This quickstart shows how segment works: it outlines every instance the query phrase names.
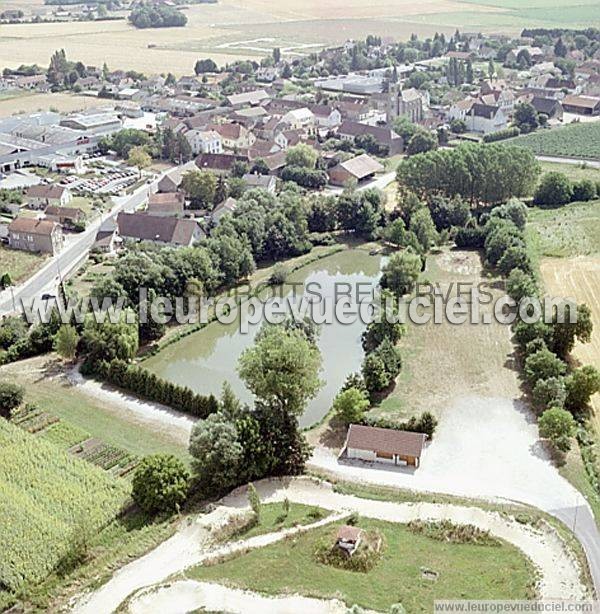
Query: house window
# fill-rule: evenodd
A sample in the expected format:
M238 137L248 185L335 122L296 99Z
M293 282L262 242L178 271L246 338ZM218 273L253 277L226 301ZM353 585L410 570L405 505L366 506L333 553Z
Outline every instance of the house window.
M18 240L20 239L20 235L17 233L13 233L12 236L14 240Z

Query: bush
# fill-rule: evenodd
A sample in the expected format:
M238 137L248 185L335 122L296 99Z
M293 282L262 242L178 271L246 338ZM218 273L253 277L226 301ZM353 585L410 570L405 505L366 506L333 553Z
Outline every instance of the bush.
M289 274L288 268L282 263L277 263L274 267L272 272L269 278L269 284L275 286L279 285L283 285L286 281Z
M485 234L484 229L480 227L476 227L460 228L456 234L455 241L458 248L480 248L484 246Z
M436 521L412 520L407 525L409 530L416 534L423 535L432 539L439 541L463 544L471 544L487 546L500 546L501 542L490 534L488 530L483 530L471 524L461 525L455 524L448 520Z
M366 410L369 406L369 401L365 392L366 391L352 387L339 392L333 402L333 408L335 416L338 420L344 424L358 423L362 421Z
M540 418L538 423L541 436L550 440L556 448L562 452L567 452L570 448L570 438L574 436L576 428L576 424L572 414L563 409L557 408L546 409Z
M535 385L532 392L534 402L537 407L544 410L550 407L559 408L563 408L567 395L564 378L558 377L552 377L547 379L539 380Z
M429 439L432 439L438 424L437 418L431 412L425 411L419 417L413 416L408 421L402 422L397 422L383 418L368 418L363 421L363 424L376 427L420 433L424 433L428 435Z
M318 562L322 564L350 571L366 573L372 570L382 557L386 546L383 534L376 529L363 532L358 548L351 555L347 553L336 544L336 540L337 528L334 533L322 539L315 552L315 557Z
M518 268L511 271L508 277L507 284L507 294L518 303L525 297L533 297L537 296L537 285L531 274Z
M143 457L135 471L132 483L132 496L137 505L143 510L150 513L179 511L181 505L185 502L188 492L189 474L182 462L173 455L160 454Z
M566 364L557 356L548 349L541 349L530 355L525 361L525 374L529 382L533 385L539 380L563 376L566 370Z
M0 416L7 419L10 419L12 412L20 406L24 399L25 389L21 386L8 382L4 383L0 383Z
M490 143L499 141L519 136L521 131L517 126L509 128L492 133L484 135L483 139L484 143Z
M567 176L559 172L550 172L544 175L534 195L534 204L543 207L552 207L564 205L572 201L574 189L572 182Z
M597 191L595 183L588 179L583 179L579 181L574 183L573 190L573 201L589 201L595 199L597 195Z

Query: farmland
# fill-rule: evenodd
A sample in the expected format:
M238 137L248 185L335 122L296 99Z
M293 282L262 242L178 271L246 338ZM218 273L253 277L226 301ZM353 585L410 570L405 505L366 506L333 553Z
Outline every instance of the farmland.
M28 278L42 266L45 260L45 256L38 254L11 249L4 245L0 245L0 271L9 273L13 282L17 284Z
M127 498L128 490L126 483L115 479L96 467L73 458L52 444L37 438L4 421L0 421L0 488L3 494L0 512L2 531L2 560L0 564L0 586L5 587L11 592L16 592L42 580L61 563L65 564L70 557L77 557L86 540L117 515Z
M574 157L592 159L600 159L600 121L591 123L577 123L554 129L546 130L539 130L531 134L517 137L503 142L508 144L522 146L532 150L537 155Z
M580 203L573 203L558 209L547 210L541 209L534 209L530 211L527 232L537 251L541 257L568 257L596 255L600 253L600 203L595 201Z
M268 55L273 47L278 47L289 57L305 54L322 46L340 43L350 38L362 38L369 33L406 40L413 32L421 36L432 35L436 30L450 34L458 27L472 31L516 33L526 26L588 26L596 19L598 4L595 0L580 0L567 11L560 8L556 0L533 0L523 3L512 0L476 0L465 2L450 0L426 0L417 4L406 0L383 0L369 4L359 1L326 0L322 2L293 0L276 3L254 0L241 3L237 0L221 0L215 4L192 5L186 9L189 24L184 28L169 28L150 30L136 30L124 20L100 22L80 22L3 25L3 36L0 40L0 66L11 66L35 62L46 66L53 50L64 47L68 55L87 64L100 65L105 62L112 68L134 69L149 72L189 73L198 57L211 57L220 64L244 57L256 59Z
M76 111L98 106L98 100L92 97L78 96L65 93L34 93L21 91L16 95L0 97L0 117L23 113L30 113L42 110L54 110L62 112L67 112Z
M532 571L529 563L515 548L504 543L498 546L489 546L441 542L422 535L414 534L404 525L360 518L358 525L364 529L381 531L388 545L382 559L371 573L362 573L348 571L318 563L314 560L314 553L321 540L333 538L335 528L328 526L264 548L257 549L221 564L193 569L186 574L195 579L221 582L270 594L280 594L292 591L308 596L327 598L339 597L349 606L355 604L365 608L387 611L394 603L402 603L407 612L430 611L436 598L460 598L466 594L476 599L526 598L529 594L529 585ZM435 582L423 578L422 569L431 570L439 574Z

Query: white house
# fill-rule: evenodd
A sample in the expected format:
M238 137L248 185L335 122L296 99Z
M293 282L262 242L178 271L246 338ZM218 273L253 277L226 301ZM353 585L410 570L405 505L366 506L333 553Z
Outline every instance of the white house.
M500 107L487 105L475 101L465 118L468 131L486 134L497 132L508 127L508 122L506 116Z
M39 184L27 187L26 196L27 201L33 208L44 208L49 205L60 206L66 206L72 199L72 194L68 189L62 186L54 184Z
M311 110L305 107L303 108L291 110L282 117L281 122L293 130L302 130L306 131L314 129L316 123L315 116Z
M197 155L203 153L223 153L223 144L220 134L212 130L208 131L190 130L184 134L191 147L193 154Z

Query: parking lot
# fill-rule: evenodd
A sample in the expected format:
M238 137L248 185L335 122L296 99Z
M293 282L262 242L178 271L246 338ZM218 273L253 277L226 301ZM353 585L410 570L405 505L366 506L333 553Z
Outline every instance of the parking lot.
M60 179L59 184L70 189L73 193L96 194L117 194L139 181L139 170L117 162L114 162L96 155L89 158L85 162L88 172L83 176L68 175Z

